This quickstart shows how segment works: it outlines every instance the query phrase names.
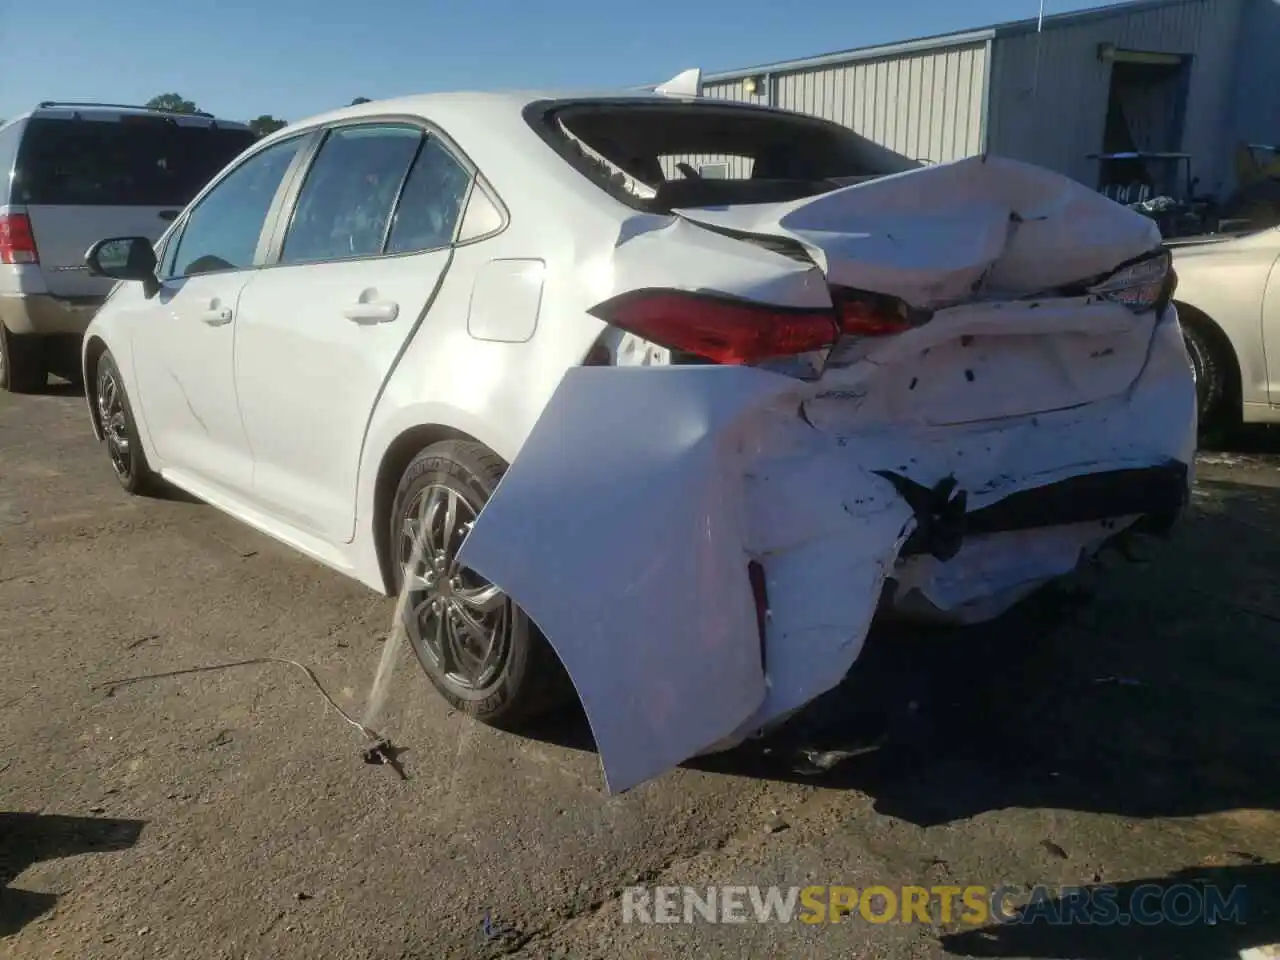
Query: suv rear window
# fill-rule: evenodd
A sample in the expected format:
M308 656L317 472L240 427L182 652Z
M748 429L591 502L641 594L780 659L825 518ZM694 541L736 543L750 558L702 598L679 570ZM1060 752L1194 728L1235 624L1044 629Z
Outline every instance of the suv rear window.
M526 108L526 119L567 161L622 201L640 209L665 211L683 206L777 202L813 195L856 181L916 168L919 164L833 122L794 113L720 101L661 101L650 98L539 102Z
M181 124L169 116L127 115L117 121L33 117L28 120L18 153L10 203L28 205L184 207L214 175L257 139L250 130Z

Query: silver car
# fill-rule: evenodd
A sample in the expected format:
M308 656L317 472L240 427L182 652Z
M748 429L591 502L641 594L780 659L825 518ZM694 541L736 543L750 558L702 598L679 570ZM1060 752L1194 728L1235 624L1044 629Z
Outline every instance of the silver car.
M73 379L78 375L81 336L114 282L88 273L83 258L88 246L106 235L138 235L156 241L180 211L210 178L257 139L245 124L218 120L207 114L181 115L136 106L47 102L0 126L0 389L26 393L45 387L50 371Z
M1227 234L1170 241L1178 283L1175 300L1196 379L1201 425L1211 427L1234 423L1280 423L1280 270L1280 226L1232 235Z

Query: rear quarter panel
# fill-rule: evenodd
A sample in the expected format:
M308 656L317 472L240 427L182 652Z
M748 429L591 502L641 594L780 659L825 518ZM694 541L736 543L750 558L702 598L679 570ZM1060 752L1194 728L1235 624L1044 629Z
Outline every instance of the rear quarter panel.
M599 203L589 196L560 196L553 188L542 193L528 185L539 181L532 170L526 179L492 184L510 214L506 229L492 237L458 246L436 299L390 376L372 414L362 452L357 495L357 520L354 558L359 578L371 585L380 580L373 527L379 469L393 443L407 431L424 426L443 426L475 438L510 463L514 460L568 367L580 363L605 326L584 311L596 302L589 283L584 286L582 258L607 257L617 239L619 226L627 211L601 192ZM543 287L532 336L522 343L478 340L468 332L468 318L478 272L492 260L537 258L545 263Z

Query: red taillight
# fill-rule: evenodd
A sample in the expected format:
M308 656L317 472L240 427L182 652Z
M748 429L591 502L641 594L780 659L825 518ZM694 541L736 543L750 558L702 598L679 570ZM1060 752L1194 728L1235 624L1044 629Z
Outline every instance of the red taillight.
M0 264L38 264L39 260L36 244L29 217L25 214L0 214Z
M897 299L885 296L871 294L854 296L837 296L837 309L842 333L854 336L884 336L900 333L912 327L910 312L905 303Z
M643 290L621 295L592 309L590 313L619 328L670 349L698 356L720 364L740 365L827 348L834 344L839 334L831 310L785 308L715 296L668 290Z

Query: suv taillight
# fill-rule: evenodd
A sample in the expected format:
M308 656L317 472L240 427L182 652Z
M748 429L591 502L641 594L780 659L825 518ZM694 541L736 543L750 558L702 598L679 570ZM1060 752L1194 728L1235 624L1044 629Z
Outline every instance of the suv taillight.
M39 257L29 217L25 214L14 214L0 214L0 264L39 264Z

